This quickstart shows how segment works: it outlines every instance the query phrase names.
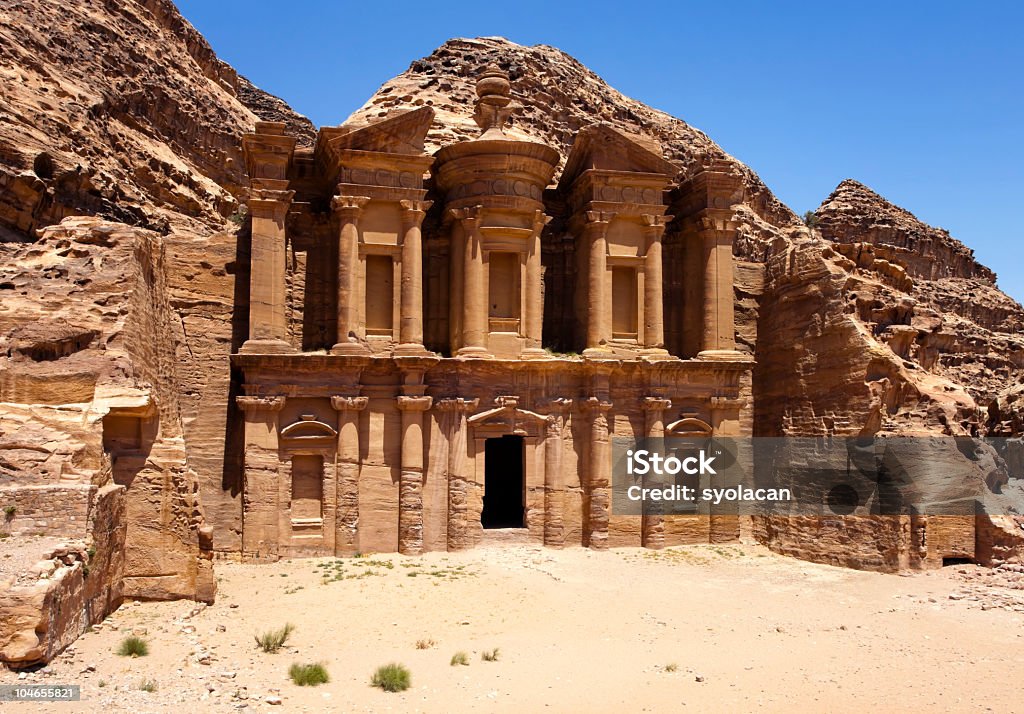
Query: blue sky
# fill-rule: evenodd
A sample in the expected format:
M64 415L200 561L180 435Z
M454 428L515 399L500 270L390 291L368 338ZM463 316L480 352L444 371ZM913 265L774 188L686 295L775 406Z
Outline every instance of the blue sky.
M946 228L999 274L999 286L1019 300L1024 300L1024 190L1024 4L1011 2L768 3L764 2L521 2L334 2L311 0L176 0L183 14L204 34L218 54L257 85L277 95L319 125L340 123L386 81L451 37L501 35L521 44L551 44L574 56L623 93L693 124L758 173L779 197L798 213L815 208L844 177L856 178L928 223Z

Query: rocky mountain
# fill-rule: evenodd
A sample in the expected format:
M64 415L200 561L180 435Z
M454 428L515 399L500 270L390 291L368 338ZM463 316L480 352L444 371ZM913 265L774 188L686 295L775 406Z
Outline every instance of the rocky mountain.
M25 0L0 2L0 227L10 241L70 215L89 214L165 232L171 223L200 230L216 226L236 211L244 179L239 136L251 127L259 112L288 120L301 134L312 135L311 126L280 101L258 90L218 58L200 34L182 18L170 0L87 1L67 4L53 0Z
M238 551L240 435L227 428L237 386L227 358L246 329L234 278L247 258L235 245L245 185L239 138L260 118L285 122L307 144L314 128L282 101L259 90L226 65L167 0L0 0L0 492L13 500L22 484L51 488L122 486L127 523L125 592L140 597L212 597L211 550ZM427 150L474 135L473 88L478 70L493 61L509 72L520 109L513 130L555 146L565 157L580 127L601 120L659 146L684 179L708 156L728 161L745 184L736 254L738 343L757 358L752 391L756 435L908 433L1021 434L1024 313L966 247L853 181L846 181L820 206L810 229L748 168L691 125L622 95L569 55L549 46L524 47L500 38L453 39L384 84L348 121L365 123L400 108L430 105L436 112ZM32 533L35 501L26 501L6 526L11 533ZM0 651L32 652L37 623L25 621L16 644L0 642ZM104 444L104 421L119 439Z

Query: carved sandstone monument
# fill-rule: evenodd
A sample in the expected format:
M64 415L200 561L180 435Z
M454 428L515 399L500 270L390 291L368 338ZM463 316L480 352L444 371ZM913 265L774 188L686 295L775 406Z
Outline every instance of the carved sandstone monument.
M549 46L524 47L500 38L452 39L387 82L342 125L320 130L226 66L168 0L81 4L29 0L0 7L0 483L0 551L0 658L19 667L46 660L126 598L214 598L213 558L270 559L300 554L468 549L502 526L548 546L670 545L751 537L799 558L888 571L962 558L988 564L1021 559L1020 517L992 516L927 522L924 552L907 516L741 519L733 515L614 517L608 509L609 439L670 433L814 437L930 435L1020 437L1024 431L1024 313L966 247L852 180L841 183L806 226L754 173L696 128L620 94L573 58Z
M579 131L556 187L550 182L562 159L556 149L507 130L514 106L507 73L490 65L479 76L474 117L482 133L426 156L422 146L435 114L430 107L391 112L381 119L321 130L313 147L299 150L281 123L262 122L244 140L250 180L249 336L231 360L243 375L244 394L235 397L245 421L242 556L252 558L397 550L407 554L472 547L489 527L525 528L530 538L550 546L660 545L738 538L739 522L734 516L645 518L610 515L610 437L684 433L751 434L748 385L752 360L735 347L732 284L733 206L744 200L742 183L726 164L711 161L681 186L658 144L598 122ZM684 279L663 280L665 256L685 269Z

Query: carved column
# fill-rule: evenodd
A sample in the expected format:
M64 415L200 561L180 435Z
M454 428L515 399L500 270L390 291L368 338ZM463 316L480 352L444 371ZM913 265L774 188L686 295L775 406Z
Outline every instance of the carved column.
M452 209L452 213L462 224L464 239L463 296L462 345L457 354L461 356L489 357L487 347L488 324L487 298L484 287L484 272L481 236L479 230L483 210L481 206L459 209Z
M607 230L614 213L595 211L587 211L585 228L589 252L588 277L586 350L603 350L602 341L606 341L610 335L606 333L611 318L607 314L607 285L608 281L607 266Z
M338 417L339 426L337 447L338 463L337 519L335 525L335 554L342 556L349 556L359 552L358 540L360 456L359 451L359 413L367 406L368 398L353 396L331 396L332 407L339 412Z
M643 345L649 350L664 350L663 286L662 263L662 240L667 223L673 217L648 214L641 216L645 226L647 242L644 266L644 322Z
M285 221L295 191L284 190L288 184L286 180L254 179L248 204L251 217L250 279L249 298L249 338L239 351L245 353L278 353L295 351L288 341L285 307L286 236Z
M565 481L562 469L563 435L566 418L573 400L561 398L553 400L549 405L552 412L546 419L546 429L544 447L545 462L544 521L544 544L549 547L562 548L564 544L564 513Z
M525 324L526 347L525 352L540 355L544 354L542 346L543 322L542 250L541 235L544 227L551 219L538 209L534 214L526 265L526 301Z
M612 406L611 402L592 397L581 404L591 421L589 468L587 487L589 507L586 528L589 547L598 550L607 549L608 530L610 506L610 485L611 467L609 425L607 413Z
M431 407L433 399L427 396L398 396L397 405L402 414L401 470L399 494L399 552L408 555L417 555L423 553L423 484L424 454L423 413Z
M731 222L713 218L702 218L700 234L703 246L704 266L704 325L700 356L713 358L717 352L735 352L735 338L732 241L733 233Z
M235 401L244 414L245 424L242 549L242 556L246 559L274 559L278 556L280 535L279 522L280 507L278 489L278 471L279 467L278 446L278 415L285 403L285 396L238 396Z
M340 225L338 251L337 341L331 352L346 354L362 354L369 350L357 340L361 332L358 318L359 298L357 272L359 261L359 237L358 222L363 209L370 199L366 197L339 195L332 198L332 209L337 213Z
M468 496L467 481L464 473L466 457L468 432L467 415L475 411L479 403L479 399L448 398L438 401L438 408L442 413L448 438L448 465L447 469L448 501L447 546L448 551L464 550L470 547L468 521Z
M400 200L402 210L403 236L401 262L400 311L399 334L400 345L395 353L421 353L425 351L423 347L423 309L422 244L421 228L424 218L432 203L428 201Z
M665 547L664 521L660 502L650 501L644 501L642 505L641 528L641 544L646 548L659 549ZM643 401L643 407L645 414L646 437L651 440L647 448L651 450L657 449L663 453L660 441L664 436L664 413L671 405L671 400L657 397L646 397ZM647 475L642 484L644 488L650 487Z

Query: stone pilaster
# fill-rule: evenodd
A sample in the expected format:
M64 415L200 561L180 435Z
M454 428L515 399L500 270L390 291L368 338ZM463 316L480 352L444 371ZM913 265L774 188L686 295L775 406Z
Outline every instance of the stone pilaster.
M359 413L367 407L368 397L348 396L331 396L332 407L339 412L338 417L337 467L338 471L337 488L337 516L335 526L335 554L341 556L350 556L359 552L358 535L360 458L359 454L360 440Z
M251 220L249 311L249 336L240 349L241 353L278 353L295 351L287 339L287 325L285 311L286 230L285 221L295 191L285 190L288 184L286 180L253 179L248 204Z
M447 398L439 401L437 407L440 411L448 438L448 466L446 472L448 497L447 550L452 551L465 550L471 546L468 523L468 489L465 474L468 431L467 415L476 411L480 399Z
M538 209L534 214L526 264L526 305L524 334L526 338L524 356L545 356L542 345L543 323L542 247L541 237L544 226L552 219Z
M607 549L608 530L610 510L610 484L611 468L610 441L608 413L613 403L591 396L580 405L590 419L591 429L589 448L589 472L587 480L588 511L585 528L585 534L590 548L597 550Z
M585 228L586 242L588 246L588 270L586 348L585 353L596 350L601 354L607 350L606 344L610 339L610 322L608 293L607 248L607 229L615 213L596 211L587 211Z
M487 299L485 288L482 241L479 229L483 210L481 206L451 210L452 215L461 222L463 237L463 309L461 345L456 354L465 357L491 357L487 348L488 322Z
M733 242L736 225L730 217L706 215L699 220L700 229L699 233L703 251L703 331L699 359L736 359L736 351L734 315L733 264Z
M432 205L431 201L400 200L403 231L401 261L399 344L395 354L421 354L426 351L423 346L423 279L422 238L421 227L427 211Z
M244 469L242 557L248 560L260 560L277 559L279 552L279 515L281 505L279 501L278 415L285 403L285 396L238 396L235 401L244 414Z
M665 544L664 521L660 502L644 501L641 519L641 544L645 547L653 549L663 548ZM645 415L645 431L647 439L658 440L664 437L664 411L671 407L671 399L656 397L645 397L642 404ZM642 484L644 488L650 487L646 475ZM658 441L648 445L652 449L657 448Z
M644 264L644 321L642 343L647 352L666 353L664 346L665 341L664 336L662 254L662 240L667 224L673 217L645 213L642 218L644 224L647 243Z
M564 546L564 516L565 478L562 469L562 458L564 446L563 437L567 417L573 403L571 399L560 398L551 401L548 406L551 413L547 416L545 427L544 456L544 545L551 547L560 548Z
M365 354L369 349L358 339L362 336L358 317L360 297L358 289L357 271L359 263L359 231L358 224L362 211L370 199L366 197L338 195L332 199L332 210L338 215L339 225L337 300L337 341L331 351L340 354Z
M423 421L424 412L432 406L433 398L426 396L398 396L397 405L402 414L401 471L399 493L399 552L408 555L417 555L423 553L423 498L424 444Z

